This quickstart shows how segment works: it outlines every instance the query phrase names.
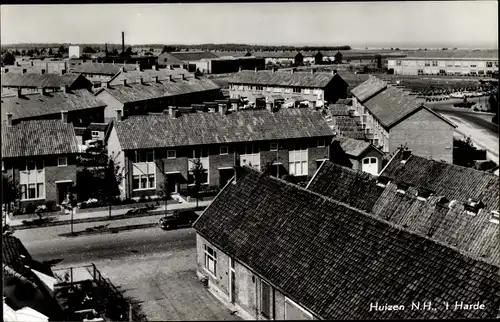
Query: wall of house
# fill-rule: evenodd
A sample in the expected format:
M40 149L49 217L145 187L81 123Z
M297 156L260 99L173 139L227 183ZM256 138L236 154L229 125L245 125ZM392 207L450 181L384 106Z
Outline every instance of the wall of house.
M382 154L373 148L371 148L363 154L356 158L350 156L350 160L354 166L351 168L362 171L362 160L367 157L373 157L377 158L378 162L378 172L379 174L382 168L382 160L383 154Z
M116 109L118 109L122 110L122 116L123 114L123 107L125 106L105 90L104 90L98 94L97 97L106 104L106 106L104 110L104 122L108 122L116 118Z
M229 84L230 96L231 98L246 97L250 100L248 101L255 103L255 99L254 95L258 94L263 96L267 98L271 101L275 100L271 97L274 95L280 95L285 99L285 103L287 98L291 98L295 96L301 96L304 100L311 101L324 101L325 93L324 89L316 88L300 88L300 92L294 92L292 87L276 86L262 86L262 89L257 89L257 85L249 85Z
M390 139L390 153L394 152L402 145L406 145L412 150L415 155L431 158L435 160L443 160L452 164L453 146L453 138L454 128L450 125L435 115L425 109L421 109L390 129L389 133Z

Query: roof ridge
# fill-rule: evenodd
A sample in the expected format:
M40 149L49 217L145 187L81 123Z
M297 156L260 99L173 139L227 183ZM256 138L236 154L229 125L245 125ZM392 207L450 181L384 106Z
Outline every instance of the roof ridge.
M389 221L375 215L349 205L345 203L326 196L316 192L312 191L300 186L276 177L262 173L252 168L250 170L254 171L258 173L260 178L264 176L283 183L289 187L294 187L300 190L307 192L320 198L324 201L333 203L339 205L343 206L351 210L356 211L366 216L379 222L385 223L391 227L410 234L423 238L441 246L451 249L465 257L471 259L479 261L483 263L497 267L500 267L500 264L493 263L486 260L480 257L477 257L463 251L457 247L447 244L438 240L433 239L423 234L416 232L404 227Z

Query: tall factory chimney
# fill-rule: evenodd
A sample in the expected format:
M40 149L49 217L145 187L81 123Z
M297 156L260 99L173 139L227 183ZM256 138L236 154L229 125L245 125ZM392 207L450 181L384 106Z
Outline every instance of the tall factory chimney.
M124 32L122 32L122 53L125 53L125 45L124 36Z

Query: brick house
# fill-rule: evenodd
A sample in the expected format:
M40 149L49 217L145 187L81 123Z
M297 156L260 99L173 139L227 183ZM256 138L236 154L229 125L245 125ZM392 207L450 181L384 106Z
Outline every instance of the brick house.
M276 65L274 64L289 66L299 66L303 64L304 58L300 52L296 51L260 51L253 53L253 56L260 58L264 58L266 65Z
M74 74L64 74L60 75L54 74L40 74L28 73L22 74L8 73L1 76L1 82L2 94L6 94L10 93L15 94L21 89L21 94L36 93L47 93L61 90L67 88L70 90L85 89L90 90L92 87L92 83L82 75Z
M333 135L320 113L306 109L270 111L266 110L254 111L240 111L228 113L223 109L216 113L194 113L178 115L172 107L168 113L161 115L150 115L134 116L115 122L108 139L108 153L116 158L124 173L125 178L121 187L123 198L135 198L144 195L158 195L167 174L170 191L175 193L188 188L194 180L191 170L193 158L200 158L206 171L203 179L206 189L217 189L224 186L232 176L235 163L249 164L260 170L268 169L280 176L292 174L299 180L306 180L312 176L321 161L329 158L329 148Z
M111 121L116 115L116 110L121 110L123 116L138 115L153 112L162 112L165 106L189 106L194 103L202 103L206 101L212 101L221 98L220 87L210 80L205 78L189 77L184 73L178 75L168 75L167 79L162 81L157 77L153 77L151 81L145 78L139 78L132 83L128 82L127 78L124 78L121 85L111 85L96 92L96 97L106 103L105 116L105 121Z
M228 81L231 98L244 98L258 106L263 106L270 104L277 107L282 106L297 106L301 103L308 102L309 106L315 107L319 107L329 103L333 103L340 98L346 98L347 94L346 90L348 85L341 77L333 72L332 73L316 72L312 70L309 72L298 72L293 69L288 71L279 71L275 70L269 71L241 71L237 73Z
M7 120L7 114L11 114L13 124L26 120L55 119L59 120L61 116L61 110L66 110L68 113L68 120L75 126L84 127L93 122L99 123L104 122L104 111L106 103L95 97L91 92L86 89L81 89L71 90L64 87L59 91L49 93L23 94L18 92L14 95L1 97L2 122Z
M499 200L499 178L494 174L432 160L410 154L399 150L378 176L373 176L367 173L341 166L327 161L322 164L309 183L307 189L364 211L377 217L454 248L470 257L500 266L500 235L498 214Z
M102 87L104 83L109 81L116 75L122 71L131 71L135 70L140 69L139 65L134 64L130 64L100 63L84 63L75 66L69 70L72 73L80 74L84 76L93 83L93 88L97 89Z
M170 80L170 76L176 78L180 78L184 74L185 78L192 76L188 71L182 68L168 68L166 69L153 70L155 69L141 70L121 71L111 78L103 87L110 87L119 85L123 85L123 81L126 80L127 84L140 83L142 77L142 81L148 83L156 81L163 81Z
M497 318L500 301L500 280L494 277L500 270L499 266L466 256L455 249L360 210L284 181L245 167L237 172L235 177L220 193L194 224L197 235L197 276L207 284L210 292L229 308L245 319L262 320L302 320L325 319L329 320L352 319L366 320L381 319ZM460 310L446 309L445 298L453 298L450 307L457 302L484 304L484 310ZM384 305L404 305L404 309L383 310ZM429 300L436 309L423 310L422 305ZM412 302L420 304L420 309L412 309Z
M68 111L61 111L61 120L36 120L24 121L14 125L9 120L2 127L2 156L3 170L9 178L20 185L22 195L20 200L21 206L25 207L29 204L40 205L50 201L59 204L65 199L70 186L76 182L76 157L79 152L75 132L72 124L68 122Z
M456 126L443 116L426 107L422 101L399 88L389 85L385 82L375 77L370 77L369 79L352 90L353 100L352 110L359 119L367 134L371 135L375 146L379 147L384 153L394 153L400 146L405 145L418 155L451 163L453 152L453 134Z

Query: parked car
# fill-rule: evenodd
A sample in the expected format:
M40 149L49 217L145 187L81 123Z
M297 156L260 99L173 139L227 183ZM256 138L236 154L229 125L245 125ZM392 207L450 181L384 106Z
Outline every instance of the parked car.
M189 210L179 210L181 211L176 211L172 214L168 214L161 218L158 223L161 229L165 230L174 229L180 226L190 226L197 220L198 216L195 211Z
M451 96L449 97L454 98L463 98L466 96L462 93L453 93L449 95Z

